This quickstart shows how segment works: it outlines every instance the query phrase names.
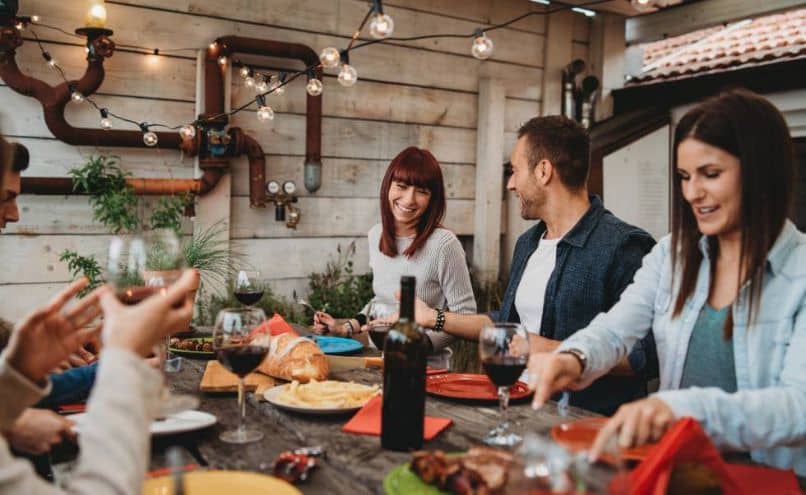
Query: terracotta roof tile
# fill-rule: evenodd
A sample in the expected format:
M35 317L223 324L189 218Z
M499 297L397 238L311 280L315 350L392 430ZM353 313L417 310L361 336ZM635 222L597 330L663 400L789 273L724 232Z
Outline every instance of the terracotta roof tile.
M645 73L629 81L631 85L664 79L694 76L703 73L711 73L732 68L770 63L779 60L806 57L806 8L757 18L747 22L708 28L642 45Z

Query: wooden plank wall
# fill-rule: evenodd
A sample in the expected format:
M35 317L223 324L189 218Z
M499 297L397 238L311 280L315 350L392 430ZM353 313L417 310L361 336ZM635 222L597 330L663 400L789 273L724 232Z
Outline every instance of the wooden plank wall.
M277 116L271 125L260 125L252 111L237 115L232 122L257 137L267 154L268 179L297 181L303 218L295 232L274 221L273 209L249 209L246 163L240 159L232 177L231 237L283 295L305 287L307 274L320 270L336 247L356 240L358 247L356 264L360 272L368 269L365 233L378 219L377 187L390 159L405 146L415 145L431 149L444 166L449 199L446 225L462 237L473 233L478 78L491 76L501 80L507 91L505 133L510 147L519 124L540 112L546 19L535 15L490 35L496 44L493 59L481 63L469 55L469 39L445 39L375 45L352 53L351 62L358 70L359 83L350 89L340 87L332 72L325 78L323 132L323 182L315 195L304 192L302 174L304 151L304 84L292 83L283 97L269 97ZM204 47L217 36L233 35L304 43L318 52L325 46L344 47L368 6L363 0L235 0L226 4L213 0L107 0L108 22L117 43L169 48ZM0 316L15 320L70 278L57 257L65 247L103 255L109 238L93 220L85 197L27 197L20 198L22 221L8 228L0 238ZM133 119L177 124L195 118L196 54L189 50L157 57L120 47L106 64L107 77L95 98L97 102ZM61 176L95 152L120 155L123 167L141 177L192 177L194 162L177 151L75 147L55 140L45 126L38 103L0 85L0 131L29 147L33 161L28 176ZM384 7L395 20L397 37L439 32L472 32L477 26L499 22L542 6L523 0L388 0ZM82 23L83 11L77 3L54 0L22 0L20 14L39 14L43 22L71 31ZM41 27L36 32L70 77L79 77L85 64L81 40ZM27 41L18 52L18 64L28 73L54 84L60 81L46 65L28 33ZM87 104L69 104L68 120L76 126L97 127L100 115ZM587 57L589 22L579 15L574 28L573 53L583 58ZM253 96L233 77L232 106L248 101ZM264 59L253 61L270 70L298 67L291 61Z

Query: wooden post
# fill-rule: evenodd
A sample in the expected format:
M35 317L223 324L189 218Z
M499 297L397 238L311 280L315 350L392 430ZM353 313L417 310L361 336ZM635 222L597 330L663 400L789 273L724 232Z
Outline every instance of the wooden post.
M595 114L596 121L600 121L612 116L613 108L612 90L623 87L624 81L624 55L626 47L625 40L625 18L616 14L602 13L593 18L590 41L590 56L589 67L590 73L600 79L600 91Z
M221 221L221 231L217 239L225 241L230 239L231 182L232 173L226 173L222 177L215 188L197 201L194 228L205 229ZM202 49L197 55L196 114L204 113L204 75L205 53ZM231 76L232 70L226 72L225 79L225 112L230 111ZM221 292L226 290L226 287L205 287L208 292ZM195 175L198 176L202 173L199 167L199 158L195 157ZM246 160L243 156L240 160ZM237 166L245 166L243 163Z
M500 261L500 250L503 170L501 161L504 151L505 89L501 82L493 79L484 78L479 80L475 210L473 256L473 265L479 281L483 283L493 282L497 279Z

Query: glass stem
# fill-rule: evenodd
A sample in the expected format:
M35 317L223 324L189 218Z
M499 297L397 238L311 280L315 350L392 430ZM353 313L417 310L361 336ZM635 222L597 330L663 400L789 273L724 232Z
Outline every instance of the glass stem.
M510 388L507 386L499 386L497 390L498 390L499 405L500 413L500 420L499 429L503 430L507 429L509 425L508 420L508 410L510 395Z
M244 377L239 377L238 388L238 404L240 415L239 413L238 431L242 434L245 430L245 416L246 412L245 407L245 388Z

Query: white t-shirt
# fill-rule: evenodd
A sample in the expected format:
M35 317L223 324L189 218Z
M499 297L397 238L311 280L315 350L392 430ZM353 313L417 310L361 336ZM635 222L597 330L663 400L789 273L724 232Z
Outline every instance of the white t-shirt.
M542 238L539 243L537 248L528 261L517 290L515 300L515 306L521 322L530 333L539 334L544 306L546 288L554 268L556 260L556 249L560 238L549 240Z

